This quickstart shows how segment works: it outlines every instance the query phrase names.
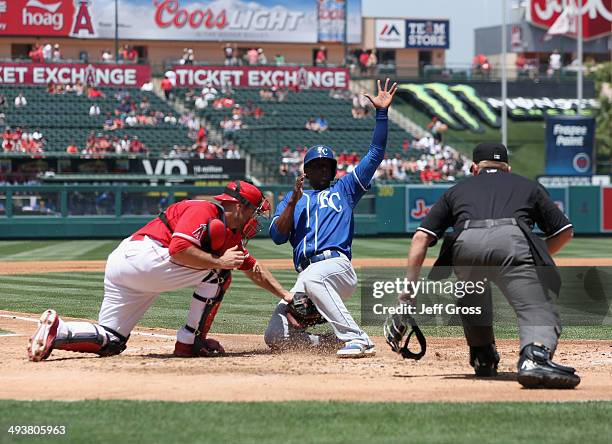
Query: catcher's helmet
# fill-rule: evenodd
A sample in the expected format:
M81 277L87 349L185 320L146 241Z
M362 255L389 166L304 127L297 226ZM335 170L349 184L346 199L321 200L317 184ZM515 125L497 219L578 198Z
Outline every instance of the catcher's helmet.
M335 174L337 167L337 161L335 157L334 153L331 147L323 145L316 145L309 148L305 156L304 161L304 167L310 162L316 159L322 158L327 159L332 163L332 170Z
M228 201L242 204L255 209L266 211L270 209L270 204L264 197L261 191L254 185L244 181L237 181L228 183L223 193L214 197L216 201Z

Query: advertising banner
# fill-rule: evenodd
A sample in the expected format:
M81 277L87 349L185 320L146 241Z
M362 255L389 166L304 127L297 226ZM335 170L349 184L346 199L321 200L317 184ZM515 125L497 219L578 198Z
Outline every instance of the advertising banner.
M432 49L439 48L448 49L450 45L450 39L449 20L416 20L386 19L377 19L375 25L376 38L375 42L376 48L407 48Z
M580 4L579 12L582 22L583 35L584 39L592 39L607 35L612 33L612 3L608 0L576 0L576 4ZM528 0L528 4L526 10L526 18L529 23L542 28L547 29L551 28L563 13L564 9L568 7L566 0ZM575 34L568 34L569 37L575 38Z
M360 43L362 30L361 15L361 0L317 0L318 8L318 38L319 42L344 42L345 24L345 7L347 8L348 18L347 29L348 39L347 43Z
M149 65L126 65L104 64L70 64L56 63L48 64L26 63L7 63L0 63L0 85L45 85L49 83L73 84L79 81L85 84L104 86L131 87L139 87L151 80L151 69Z
M608 187L601 187L601 213L602 217L601 222L601 231L609 233L612 232L612 187L606 186Z
M440 48L449 49L449 20L406 20L406 48Z
M593 175L593 161L595 122L594 118L576 117L549 117L546 122L546 159L545 174L550 175Z
M178 176L193 177L204 180L229 180L243 178L246 173L246 161L242 159L167 159L157 158L135 159L121 159L113 158L93 159L76 157L78 158L44 158L40 159L22 158L10 159L9 172L33 178L42 171L52 171L63 174L109 174L108 179L112 180L112 174L141 174L149 176Z
M378 48L404 48L406 43L406 21L399 19L377 19L375 23L375 33L376 31L375 46Z
M0 0L0 35L56 36L95 37L94 21L92 17L91 0Z
M118 0L119 39L157 40L240 41L273 42L295 42L316 43L318 35L316 0L298 0L290 2L283 2L276 0L260 0L256 2L219 0L206 1L190 0ZM0 35L27 35L68 36L88 38L115 38L115 0L0 0Z
M427 215L431 208L450 186L442 185L432 186L409 186L406 195L406 230L409 232L413 232Z
M210 82L217 87L227 84L239 87L269 88L275 86L293 87L297 86L304 89L344 89L348 88L349 74L348 69L342 68L298 67L269 67L217 66L186 66L182 65L171 68L175 74L176 86L180 87L203 86Z

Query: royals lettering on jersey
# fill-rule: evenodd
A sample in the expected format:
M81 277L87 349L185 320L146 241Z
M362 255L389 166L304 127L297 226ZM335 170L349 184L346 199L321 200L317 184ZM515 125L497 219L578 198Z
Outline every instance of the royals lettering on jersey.
M293 261L296 269L301 261L328 249L340 251L350 259L352 255L352 242L354 231L354 221L353 210L359 201L370 187L370 182L384 155L386 142L387 124L386 110L384 114L377 113L377 122L372 143L367 154L351 173L343 177L327 189L323 190L306 190L296 206L294 212L293 226L289 235L285 236L280 233L276 227L275 221L283 212L293 192L288 193L283 200L277 207L270 228L270 234L275 243L280 244L290 241L293 248Z

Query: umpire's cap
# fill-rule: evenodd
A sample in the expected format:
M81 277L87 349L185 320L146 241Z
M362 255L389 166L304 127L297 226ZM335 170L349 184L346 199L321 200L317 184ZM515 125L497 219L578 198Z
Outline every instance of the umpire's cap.
M310 162L316 159L322 158L331 160L332 165L332 170L335 171L337 167L337 161L335 157L334 153L331 147L323 145L316 145L309 148L305 156L304 161L304 167Z
M473 151L472 158L474 163L478 163L482 161L492 161L508 163L508 155L507 148L503 144L494 142L484 142L477 145Z
M228 183L223 193L214 197L215 200L220 201L227 201L236 203L240 203L248 207L258 210L266 211L270 209L270 205L263 195L259 188L249 182L241 181L236 181Z

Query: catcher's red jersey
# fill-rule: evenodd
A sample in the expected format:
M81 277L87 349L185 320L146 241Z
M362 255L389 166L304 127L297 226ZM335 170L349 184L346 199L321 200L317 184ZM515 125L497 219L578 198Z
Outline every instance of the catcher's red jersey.
M196 200L185 200L169 206L165 211L166 217L173 231L172 233L158 217L154 219L133 234L133 236L143 235L157 240L165 247L170 249L170 254L175 254L193 245L201 247L201 242L211 219L222 219L222 209L217 205L208 201ZM256 262L242 243L241 234L226 228L225 241L221 250L217 252L220 256L228 249L237 245L245 252L246 258L240 269L245 270L251 269Z

